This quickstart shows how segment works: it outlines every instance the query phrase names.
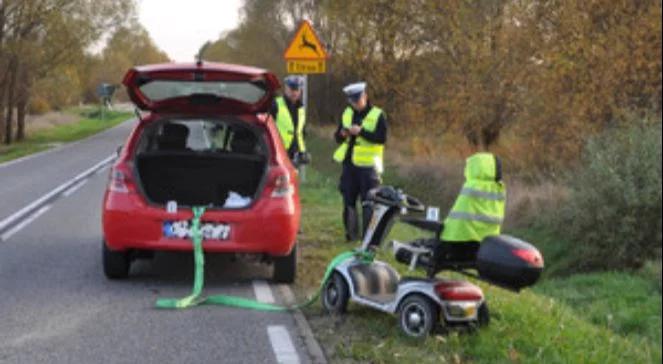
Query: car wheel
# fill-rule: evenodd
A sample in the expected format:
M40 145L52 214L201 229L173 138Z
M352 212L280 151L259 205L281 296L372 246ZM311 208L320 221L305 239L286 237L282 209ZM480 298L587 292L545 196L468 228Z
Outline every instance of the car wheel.
M123 279L128 277L130 262L129 256L127 252L113 251L108 248L105 242L102 242L102 253L103 267L105 275L108 279Z
M486 326L490 323L490 314L488 306L486 302L483 302L480 306L478 310L478 323L479 327Z
M336 314L341 314L346 312L349 299L349 290L348 285L344 278L338 272L334 272L327 280L323 286L322 297L322 302L323 306L329 313Z
M290 254L282 257L276 257L274 260L274 265L273 280L278 283L285 283L289 284L294 282L296 274L296 267L297 245L295 245L292 250Z
M439 317L439 309L438 305L425 296L418 294L413 294L404 299L400 306L399 315L399 324L403 332L407 335L414 338L423 338L430 334L437 325Z

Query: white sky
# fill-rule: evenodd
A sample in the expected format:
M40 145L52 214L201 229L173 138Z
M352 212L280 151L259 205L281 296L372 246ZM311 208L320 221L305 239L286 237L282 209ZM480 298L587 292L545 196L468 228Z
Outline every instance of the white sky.
M208 40L216 40L223 31L234 29L238 22L238 12L242 4L242 0L138 0L140 21L160 49L166 52L173 61L183 62L192 62L200 47Z

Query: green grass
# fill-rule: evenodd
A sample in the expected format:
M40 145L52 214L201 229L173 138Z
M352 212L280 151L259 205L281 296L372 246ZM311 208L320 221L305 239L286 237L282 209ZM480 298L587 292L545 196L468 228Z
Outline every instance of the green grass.
M618 272L604 272L600 273L578 274L567 278L546 280L536 287L534 291L560 300L566 303L576 312L594 324L624 335L649 339L653 342L661 343L661 296L655 281L637 275Z
M641 274L634 274L614 272L577 275L562 278L546 278L533 289L516 294L480 283L488 299L493 320L489 326L474 333L453 332L431 337L423 341L412 340L401 334L395 317L352 304L347 314L339 317L329 316L318 303L305 311L315 333L332 362L417 363L469 362L486 363L517 362L584 363L661 362L661 305L660 282L655 273L660 271L660 267L651 267ZM337 188L338 168L329 162L324 153L329 153L331 147L317 140L310 140L309 144L314 153L314 163L307 173L307 181L302 185L303 220L303 233L300 240L301 259L299 265L297 289L299 297L312 293L317 286L326 265L334 255L357 246L344 242L341 219L341 198ZM389 238L410 239L423 234L397 223ZM547 238L546 247L553 252L555 239L540 231L534 231L530 237ZM380 252L379 258L391 261L386 252ZM402 273L406 273L402 265L395 265Z
M87 109L76 109L75 111L82 119L73 123L60 125L50 128L37 131L27 136L25 140L6 146L0 146L0 163L8 161L46 150L60 144L75 141L89 136L117 125L131 117L132 113L122 112L108 112L103 121L99 114L93 110Z

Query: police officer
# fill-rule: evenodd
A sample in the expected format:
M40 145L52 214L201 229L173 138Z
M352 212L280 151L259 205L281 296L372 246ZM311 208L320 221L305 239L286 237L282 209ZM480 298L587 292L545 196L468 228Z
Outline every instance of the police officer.
M290 75L284 79L284 96L276 97L270 113L275 121L284 146L291 160L294 160L297 155L306 153L306 149L304 141L305 111L302 101L302 94L303 80L302 76Z
M356 205L359 196L362 202L362 232L364 232L370 220L372 209L366 202L368 191L380 185L380 177L383 167L383 151L387 138L387 122L385 113L379 108L371 104L366 92L366 82L352 83L342 89L347 97L349 105L345 110L334 136L339 146L332 157L335 161L342 164L342 174L340 180L340 189L344 201L343 218L346 234L346 240L353 241L359 238L358 215Z

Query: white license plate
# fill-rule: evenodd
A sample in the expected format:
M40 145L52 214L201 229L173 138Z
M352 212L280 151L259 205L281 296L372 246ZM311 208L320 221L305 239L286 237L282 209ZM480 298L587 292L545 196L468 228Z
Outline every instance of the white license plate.
M192 223L189 221L183 220L185 221L167 221L163 223L163 235L168 238L190 239L193 235L192 230ZM204 222L200 224L200 229L204 240L228 240L230 233L230 225L221 223L206 223Z

